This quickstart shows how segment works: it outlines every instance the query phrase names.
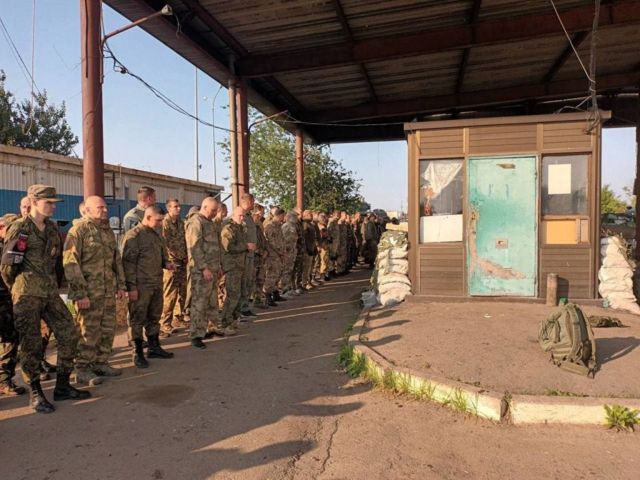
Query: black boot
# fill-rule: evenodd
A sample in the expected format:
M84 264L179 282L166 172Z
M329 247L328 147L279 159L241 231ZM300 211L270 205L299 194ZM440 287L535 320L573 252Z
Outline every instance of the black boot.
M191 340L191 345L196 348L201 349L206 349L207 347L205 343L203 342L201 338L197 337Z
M273 300L276 302L282 302L288 300L281 296L279 291L278 290L274 290L273 294L272 292Z
M34 380L29 383L30 391L30 405L36 413L51 413L55 411L55 408L45 397L41 387L40 380Z
M134 365L138 368L148 368L149 364L146 359L144 354L143 339L137 339L133 340L134 344L134 359L133 357Z
M73 400L83 400L91 397L91 393L87 391L77 389L70 385L69 380L70 376L70 372L57 372L56 383L54 390L54 400L57 401L72 399Z
M279 305L275 302L274 297L274 296L271 292L271 294L268 294L267 297L266 301L268 306L271 307L276 307Z
M166 359L173 358L174 354L165 350L160 346L159 337L157 334L152 336L148 336L148 341L149 345L147 354L149 358L157 358Z

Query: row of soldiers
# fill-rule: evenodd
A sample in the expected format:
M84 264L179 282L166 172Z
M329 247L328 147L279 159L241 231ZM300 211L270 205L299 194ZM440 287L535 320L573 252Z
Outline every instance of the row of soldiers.
M116 326L116 301L128 297L128 324L134 364L139 368L148 368L147 358L169 359L174 355L160 346L160 337L170 336L176 328L188 327L191 344L198 349L207 348L203 340L214 335L233 336L242 322L255 315L250 307L267 308L310 289L333 276L346 274L362 255L372 263L381 226L374 216L349 216L344 212L334 212L329 219L324 213L297 210L287 213L274 206L265 220L265 208L255 203L252 195L244 194L228 219L225 204L209 196L183 220L180 215L181 206L176 198L166 201L166 213L156 205L155 190L144 186L138 191L137 204L123 219L124 239L119 248L108 221L106 201L100 197L88 197L80 207L81 218L74 221L63 245L52 218L57 200L55 188L43 185L29 187L27 199L28 213L22 217L6 215L0 219L0 240L4 242L0 272L4 281L0 283L0 330L2 345L2 361L0 365L0 394L11 395L25 394L25 389L12 383L19 350L24 379L31 391L30 405L38 412L51 413L55 408L44 396L40 382L46 364L40 327L41 319L54 333L58 343L58 361L54 400L89 398L90 392L74 388L69 381L74 366L78 384L97 385L106 377L121 375L121 370L109 364ZM68 283L68 297L78 311L74 319L58 294L62 276Z

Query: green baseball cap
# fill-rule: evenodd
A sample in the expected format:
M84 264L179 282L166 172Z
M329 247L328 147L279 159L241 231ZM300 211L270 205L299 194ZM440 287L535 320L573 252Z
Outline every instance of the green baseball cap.
M30 186L27 193L28 197L34 199L45 200L55 202L63 201L63 199L56 197L56 189L52 186L40 184L36 184Z

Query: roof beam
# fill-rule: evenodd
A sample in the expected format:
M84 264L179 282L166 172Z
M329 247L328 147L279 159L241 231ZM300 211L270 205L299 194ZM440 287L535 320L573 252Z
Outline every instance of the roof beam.
M471 49L468 47L464 49L457 77L455 92L458 93L461 91L463 85ZM471 27L476 23L478 18L481 6L482 0L473 0L473 2L470 13L468 22Z
M563 51L554 62L543 78L543 83L550 83L556 75L574 53L571 44L568 44ZM585 31L576 33L572 38L571 41L577 50L588 36L590 32Z
M554 12L550 12L484 21L471 25L452 26L410 34L381 37L356 41L352 44L340 43L317 48L313 48L262 55L250 55L237 62L238 73L244 76L253 77L267 76L287 72L367 62L496 44L508 43L563 34ZM613 26L640 22L640 0L625 0L618 2L602 5L599 25L600 29ZM593 21L594 5L588 5L565 10L560 13L568 32L577 32L591 29Z
M588 91L588 81L583 77L574 79L557 81L546 84L539 83L467 92L457 94L415 98L372 104L364 104L348 108L332 109L308 112L304 119L313 122L341 122L390 117L404 116L447 111L453 109L463 109L531 100L545 100L569 98L585 95ZM601 76L597 80L599 93L609 90L627 88L637 89L640 84L640 69L630 72Z
M355 40L347 18L340 0L334 0L333 2L335 11L344 32L346 38L350 45L356 42ZM377 101L377 96L374 87L367 69L364 63L358 63L358 66L363 76L369 93L370 99L373 103Z

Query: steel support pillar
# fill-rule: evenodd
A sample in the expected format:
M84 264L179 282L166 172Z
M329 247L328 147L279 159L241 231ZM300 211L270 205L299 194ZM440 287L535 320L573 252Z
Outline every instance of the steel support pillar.
M301 129L297 129L296 132L296 172L296 205L301 211L304 207L304 194L303 190L304 186L304 163L303 140L303 134Z
M238 179L238 194L241 195L249 192L249 149L248 118L247 86L245 80L238 80L236 92L237 125L236 129L237 135Z
M232 209L239 205L238 184L238 172L237 131L237 119L236 96L236 84L235 79L230 79L228 88L229 96L229 128L230 152L231 174L230 183L232 198Z
M102 49L101 26L101 0L80 0L81 22L81 73L82 95L83 129L83 192L85 198L92 195L104 196L104 163L103 130L102 87Z
M640 93L639 95L638 102L636 107L638 111L638 114L636 118L636 173L633 192L635 196L635 219L636 227L635 238L636 242L635 255L636 260L640 260L640 223L638 220L638 215L640 211Z

